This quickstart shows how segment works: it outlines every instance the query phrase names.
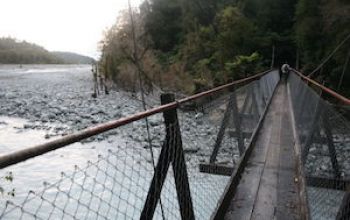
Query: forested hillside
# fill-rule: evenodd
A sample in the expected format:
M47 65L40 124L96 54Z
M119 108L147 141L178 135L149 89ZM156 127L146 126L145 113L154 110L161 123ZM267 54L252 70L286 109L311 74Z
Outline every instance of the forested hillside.
M19 41L13 38L0 38L0 64L91 64L96 62L93 58L74 53L68 52L50 52L41 46L23 41Z
M54 55L60 59L65 63L70 64L91 64L95 63L95 60L93 58L70 52L63 52L53 51L55 52L50 52Z
M12 38L0 38L0 64L60 64L65 62L40 46L23 41L18 41Z
M131 8L122 13L114 26L109 29L101 43L102 56L100 62L102 70L106 75L113 79L121 86L135 89L137 76L141 75L146 85L150 87L155 83L164 88L173 89L180 89L189 93L195 92L242 77L252 73L267 69L272 66L277 67L285 62L298 67L306 73L312 72L334 49L350 32L350 2L346 0L188 0L147 0L138 8ZM322 68L313 75L319 80L325 80L326 84L345 93L349 91L349 86L350 74L350 63L346 69L345 64L350 54L350 39L342 46ZM339 86L339 80L344 72L344 82Z

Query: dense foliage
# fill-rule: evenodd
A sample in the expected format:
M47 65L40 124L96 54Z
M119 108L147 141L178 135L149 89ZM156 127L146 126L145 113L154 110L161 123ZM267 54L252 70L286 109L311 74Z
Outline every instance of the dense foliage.
M143 77L163 87L191 92L214 86L273 66L277 67L286 62L293 66L299 66L304 72L311 72L350 32L350 2L345 0L188 0L147 0L137 9L127 10L120 15L117 22L106 34L101 44L102 56L100 62L103 72L118 83L127 88L135 87L137 73L141 72ZM344 82L349 81L350 77L350 63L347 69L343 69L350 46L350 39L315 76L325 80L331 87L337 87L341 74L346 71ZM350 85L342 83L342 90L346 90ZM273 51L276 59L272 60Z
M332 53L337 46L350 34L350 2L347 0L330 0L326 1L318 0L299 0L296 13L295 37L300 56L302 66L305 72L310 72L316 68L328 55ZM336 90L350 97L350 65L349 61L350 55L350 40L348 40L315 75L319 81L325 81L326 84ZM344 78L341 86L339 83L340 78L344 73Z

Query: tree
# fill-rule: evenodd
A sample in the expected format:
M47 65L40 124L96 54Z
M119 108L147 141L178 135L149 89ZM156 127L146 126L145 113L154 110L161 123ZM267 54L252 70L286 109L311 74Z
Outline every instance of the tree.
M184 30L182 25L183 21L183 11L180 0L151 0L149 13L147 14L146 19L145 28L147 32L151 37L153 41L154 48L163 52L169 52L175 48L175 46L183 40Z
M322 58L324 53L323 48L323 40L324 38L322 30L322 15L320 10L321 0L300 0L297 5L296 16L296 31L295 36L298 49L300 52L302 61L305 65L305 70L310 70L315 68Z

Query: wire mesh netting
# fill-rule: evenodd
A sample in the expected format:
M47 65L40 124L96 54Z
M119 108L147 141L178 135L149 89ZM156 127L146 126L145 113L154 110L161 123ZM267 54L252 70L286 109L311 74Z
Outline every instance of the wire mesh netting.
M227 166L234 169L250 141L253 132L268 103L279 80L278 71L273 71L257 80L234 90L223 91L182 106L177 110L178 118L171 113L167 121L167 113L159 114L149 117L147 123L143 119L120 128L115 133L115 138L108 141L102 149L92 148L87 150L82 144L73 151L71 146L56 151L1 170L1 175L11 172L15 181L0 182L3 189L15 189L14 196L2 197L0 205L0 219L140 219L177 219L191 217L198 219L209 219L217 207L220 199L229 183L229 175L213 175L213 173L202 172L198 165L202 163ZM90 160L87 164L81 161Z
M143 120L129 125L123 128L126 133L109 145L110 150L106 149L102 151L98 150L79 148L74 151L69 146L52 154L45 155L8 168L14 174L14 183L4 183L16 189L15 196L7 201L1 201L1 219L128 219L138 218L142 209L154 171L152 157L146 140L147 135ZM152 118L157 125L151 128L154 158L158 157L160 148L157 142L163 139L164 127L160 116ZM73 167L74 161L66 160L60 156L74 152L84 158L91 158L91 162L83 163L81 158L74 158L79 165ZM46 180L43 186L40 181L43 174L53 177ZM60 161L52 166L50 161ZM158 211L155 216L162 216ZM67 167L65 163L72 165ZM51 171L56 173L50 175ZM27 188L27 184L32 188ZM98 152L102 154L97 156Z
M193 126L197 128L187 130L186 126L182 126L183 139L192 144L192 151L196 152L196 163L213 163L223 165L236 165L247 147L250 141L252 134L258 123L264 111L267 104L270 99L279 80L278 72L274 71L264 76L259 80L254 81L233 91L226 91L199 99L190 104L192 111L184 112L179 112L180 124Z
M297 132L299 137L301 148L301 154L304 172L306 176L309 207L312 219L348 219L346 218L340 218L340 212L343 198L348 188L350 176L350 122L341 114L328 102L322 98L322 92L318 89L312 88L303 81L296 74L291 73L289 77L289 86L292 100Z

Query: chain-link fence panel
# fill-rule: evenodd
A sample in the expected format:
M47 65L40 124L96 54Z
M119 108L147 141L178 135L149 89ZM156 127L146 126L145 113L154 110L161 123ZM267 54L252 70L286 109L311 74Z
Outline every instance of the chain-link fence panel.
M229 182L230 175L248 146L252 135L268 103L279 80L278 71L273 71L248 84L228 90L224 90L196 99L196 101L180 105L178 109L169 109L142 120L136 121L114 130L113 134L116 138L99 145L100 148L94 147L88 148L83 144L78 146L72 145L1 170L1 175L7 180L0 183L2 191L14 189L14 193L0 198L0 219L7 219L181 219L209 219L214 212ZM221 166L219 173L202 171L200 164L211 166ZM174 97L168 94L162 96L162 104L174 101ZM86 164L81 162L85 159L91 161Z
M318 88L313 88L296 75L292 71L289 77L289 85L298 137L300 142L302 164L304 171L308 189L308 197L309 207L312 219L335 219L339 215L342 203L342 199L348 190L350 174L350 122L341 114L328 102L322 98L322 91Z
M235 88L228 89L215 94L198 99L193 102L179 107L188 111L178 111L188 173L190 181L189 181L195 214L196 219L208 219L217 208L225 190L229 185L230 176L239 163L251 140L253 132L256 128L279 81L279 76L277 71L273 71L257 80L252 81L248 84ZM191 181L191 179L196 179L199 181Z

